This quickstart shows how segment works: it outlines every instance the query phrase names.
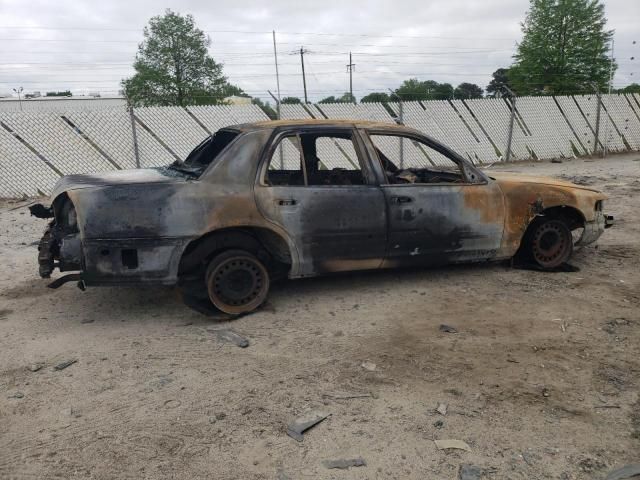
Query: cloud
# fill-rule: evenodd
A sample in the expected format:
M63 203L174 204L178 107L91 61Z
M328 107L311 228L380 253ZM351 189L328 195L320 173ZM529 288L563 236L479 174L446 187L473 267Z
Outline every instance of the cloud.
M528 1L467 0L399 1L344 1L302 2L289 0L217 2L187 0L169 5L173 10L194 15L198 26L212 37L211 54L225 65L225 73L231 81L255 96L268 99L267 90L276 91L271 30L277 30L282 95L303 96L299 54L294 53L302 46L310 52L305 55L309 96L314 101L329 95L339 95L348 90L349 80L346 66L349 52L353 52L355 95L360 97L371 91L397 87L404 78L415 77L457 84L466 80L486 87L495 68L508 65L521 34L519 25L528 7ZM120 79L132 74L131 66L143 28L151 16L161 14L164 9L151 0L91 2L34 0L26 9L23 0L4 0L0 9L3 51L0 57L0 93L23 84L26 91L72 90L76 93L99 92L116 95ZM640 58L640 38L636 38L636 21L640 16L640 2L609 0L606 5L609 27L616 30L616 57L620 66L615 79L616 85L639 81L633 56Z

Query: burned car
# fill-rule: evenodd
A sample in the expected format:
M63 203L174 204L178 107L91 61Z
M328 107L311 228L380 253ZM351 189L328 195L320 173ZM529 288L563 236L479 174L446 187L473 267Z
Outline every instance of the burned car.
M40 276L48 278L56 267L63 272L75 272L53 281L52 288L74 279L80 286L156 284L177 285L188 299L201 299L228 314L243 314L263 304L275 278L299 278L346 271L508 259L520 254L543 269L553 269L570 259L574 246L595 242L612 220L602 212L605 195L590 188L548 178L482 171L467 160L421 132L399 125L358 121L317 121L272 121L224 127L197 146L188 157L169 166L89 175L72 175L61 178L51 196L51 204L30 207L37 217L52 218L39 245Z

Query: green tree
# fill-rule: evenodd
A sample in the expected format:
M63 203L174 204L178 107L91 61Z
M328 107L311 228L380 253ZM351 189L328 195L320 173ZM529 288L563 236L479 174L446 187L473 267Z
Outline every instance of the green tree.
M416 78L412 78L404 81L395 91L395 92L402 101L417 101L430 99L432 91L437 86L437 82L429 81L421 81Z
M323 104L324 103L355 103L355 97L352 97L350 93L346 92L341 96L340 97L330 96L324 98L317 103L319 103Z
M593 92L593 84L603 91L609 80L610 61L608 57L609 45L613 32L605 29L606 21L604 14L604 6L600 0L530 0L530 7L522 26L523 38L514 57L515 61L509 75L516 93L520 95L531 94L564 94Z
M382 92L373 92L361 98L360 102L363 103L373 102L384 103L390 102L391 100L390 96L386 93Z
M456 99L468 99L483 98L483 89L477 85L471 83L463 82L456 87L454 91L454 95Z
M396 95L404 101L437 100L441 100L453 98L453 94L454 90L452 85L448 83L441 83L431 80L421 81L415 78L404 81L395 91Z
M297 97L293 97L289 96L290 97L285 97L281 99L281 103L284 104L300 104L302 103L301 99Z
M621 89L617 90L618 93L635 93L640 94L640 84L636 83L633 83Z
M492 75L492 79L486 88L487 96L493 98L502 96L505 92L505 87L512 89L509 78L509 68L498 68Z
M338 103L356 103L356 97L354 96L349 92L346 92L338 99Z
M277 112L274 110L269 102L264 102L259 98L254 97L252 100L252 104L256 105L272 120L277 119Z
M144 40L139 45L134 64L135 73L132 77L122 81L126 97L133 105L166 105L219 104L226 95L228 84L222 72L222 65L216 62L208 53L208 48L211 42L209 37L195 26L194 18L190 15L183 16L168 9L164 15L152 17L143 32Z
M430 99L441 100L452 99L454 95L454 89L452 85L448 83L443 83L441 84L437 84L432 94Z
M250 97L250 95L246 93L243 89L237 86L231 84L227 84L222 87L222 94L226 97L232 96L245 97Z

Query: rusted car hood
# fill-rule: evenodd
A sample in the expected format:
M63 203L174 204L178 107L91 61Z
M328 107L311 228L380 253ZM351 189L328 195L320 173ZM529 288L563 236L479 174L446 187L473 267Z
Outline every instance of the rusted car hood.
M585 190L593 192L599 192L599 190L591 187L580 185L550 177L529 175L510 172L484 172L489 176L494 179L500 184L508 184L509 186L513 186L517 184L531 184L546 185L565 188Z
M163 167L156 168L134 169L91 174L73 175L68 175L61 178L55 186L51 195L52 200L62 193L67 191L95 187L136 184L165 183L172 183L180 181L186 181L186 177L179 172Z

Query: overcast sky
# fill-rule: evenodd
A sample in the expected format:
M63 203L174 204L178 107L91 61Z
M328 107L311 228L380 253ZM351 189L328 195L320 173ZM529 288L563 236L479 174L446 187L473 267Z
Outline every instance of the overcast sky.
M464 81L486 86L496 68L509 65L517 42L521 38L520 25L529 4L528 0L516 0L346 1L329 0L306 2L293 0L229 1L184 0L162 3L150 0L108 0L98 1L64 0L0 0L0 94L21 86L27 92L71 89L76 95L99 91L104 95L117 94L120 80L132 74L131 66L144 26L151 16L162 14L165 8L194 16L198 27L207 32L212 40L210 51L215 60L224 64L224 70L230 81L254 96L269 99L267 90L276 91L271 30L276 30L282 96L303 96L299 57L293 52L304 45L309 97L313 101L348 91L349 80L346 66L349 52L353 52L355 94L358 98L370 92L396 88L405 78L431 79L456 85ZM608 27L615 30L615 54L620 66L613 83L619 87L640 79L640 0L606 0Z

